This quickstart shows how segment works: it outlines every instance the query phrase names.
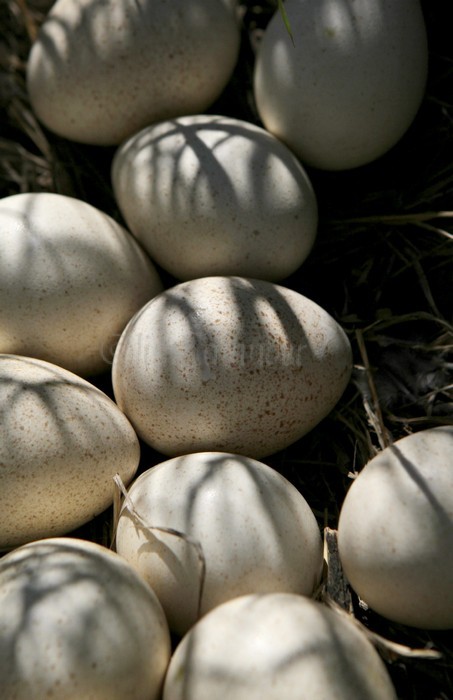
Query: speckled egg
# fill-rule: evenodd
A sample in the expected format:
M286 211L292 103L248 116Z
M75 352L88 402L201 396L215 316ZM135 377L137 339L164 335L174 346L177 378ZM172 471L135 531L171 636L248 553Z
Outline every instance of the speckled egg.
M453 425L418 431L400 439L380 452L365 465L351 485L341 509L338 527L338 542L340 558L347 578L360 597L376 612L389 619L400 623L426 629L448 629L453 627Z
M84 379L55 365L34 358L0 354L0 549L8 549L40 537L65 534L87 522L112 504L114 492L114 477L117 472L128 484L138 469L140 454L139 442L135 432L127 419L109 397Z
M192 627L177 646L169 665L164 685L163 700L279 700L397 700L397 695L382 659L367 637L346 614L341 614L314 600L289 593L271 593L262 595L246 595L229 601L214 609Z
M146 125L167 118L204 111L216 100L226 86L236 64L240 43L240 27L231 3L221 0L97 0L57 0L47 16L31 49L27 66L27 84L30 101L35 113L47 128L71 140L92 144L107 145L117 144Z
M169 630L162 608L152 591L123 559L113 552L94 543L74 538L49 538L28 544L13 551L0 560L0 614L1 648L0 660L1 696L3 700L39 700L54 698L66 700L159 700L164 677L171 654Z
M274 281L282 280L294 272L308 256L316 236L318 216L316 196L307 174L290 150L270 133L247 121L214 115L194 115L166 121L146 128L126 141L118 150L113 161L112 179L115 196L127 225L155 261L180 281L211 275L239 275Z
M278 10L267 26L257 52L254 76L254 94L258 112L266 128L285 142L305 164L327 170L342 170L362 166L382 156L398 143L415 119L425 94L428 71L428 42L420 0L286 0L285 7L293 38L293 42Z
M259 458L284 448L308 432L334 408L349 381L352 367L350 343L342 328L324 309L298 292L270 282L236 277L216 276L187 281L168 289L146 304L131 320L122 335L115 352L112 370L113 389L117 403L129 418L140 436L157 450L169 456L204 450L221 450Z
M126 558L148 582L162 603L171 629L181 636L200 616L225 601L246 593L285 591L311 596L320 580L323 563L323 549L319 527L313 513L301 493L281 474L261 462L237 455L217 452L206 452L180 456L159 464L142 473L129 489L129 498L120 514L116 538L117 552ZM184 534L186 539L175 537L174 530ZM149 527L169 528L173 531L154 530Z
M114 345L127 323L137 310L163 288L157 270L145 252L129 232L106 214L86 202L59 194L40 192L13 195L0 200L0 352L34 356L59 365L84 376L95 374L107 369L111 363Z

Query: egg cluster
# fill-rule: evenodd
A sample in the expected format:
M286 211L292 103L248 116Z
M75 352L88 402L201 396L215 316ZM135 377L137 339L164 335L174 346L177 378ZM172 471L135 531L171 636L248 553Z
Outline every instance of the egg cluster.
M319 204L305 166L334 170L352 168L375 159L392 147L409 127L423 99L427 67L426 31L418 1L286 0L294 44L278 10L270 22L257 52L253 90L262 125L208 112L226 86L238 61L241 39L238 5L230 0L56 0L32 47L26 72L30 103L43 125L60 136L82 144L116 147L111 166L111 186L122 222L82 200L51 192L25 192L0 199L0 550L6 553L0 560L0 678L2 697L22 700L53 695L70 699L187 700L270 700L335 697L347 700L395 700L396 694L382 660L356 622L316 600L325 568L321 533L314 513L298 488L262 460L295 443L334 411L350 382L353 362L350 340L336 318L285 282L302 267L316 242ZM338 526L340 556L350 584L370 606L390 619L425 628L453 628L453 573L447 557L453 543L452 427L414 433L382 451L364 468L347 493ZM70 534L111 507L119 491L124 496L115 523L115 552ZM162 457L154 467L143 469L140 447L147 445ZM107 374L112 384L112 397L97 387L95 379Z

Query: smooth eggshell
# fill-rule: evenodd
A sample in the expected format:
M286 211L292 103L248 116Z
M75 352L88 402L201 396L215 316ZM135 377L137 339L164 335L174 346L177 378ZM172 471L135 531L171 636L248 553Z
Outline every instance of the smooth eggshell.
M57 0L43 24L30 52L27 68L27 86L32 107L40 120L51 130L71 140L100 145L118 144L148 124L167 118L204 111L217 99L229 80L237 60L240 42L240 28L235 14L225 0L134 0Z
M122 331L135 312L163 288L155 266L130 233L102 211L83 201L63 195L39 192L13 195L0 200L0 352L34 356L54 363L85 376L106 370L112 361L113 349Z
M164 686L163 700L211 700L216 697L225 700L387 700L396 700L396 694L386 669L378 653L367 638L345 614L341 614L314 600L287 593L273 593L262 595L248 595L226 602L209 613L192 627L177 647L170 662Z
M259 114L266 128L284 141L305 164L328 170L342 170L364 165L383 155L401 139L415 118L425 94L428 66L428 48L425 24L419 0L304 0L287 0L285 7L294 40L294 46L278 10L266 29L257 54L254 78L254 95Z
M0 549L11 548L37 538L64 534L87 522L112 504L114 492L114 477L116 473L128 484L138 469L140 454L139 441L130 423L108 396L85 380L55 365L32 358L0 354Z
M304 169L288 148L265 130L246 121L218 115L194 115L166 121L146 128L126 141L118 150L113 161L112 178L115 196L127 225L155 261L180 281L211 275L240 275L275 281L281 280L293 273L307 257L313 245L317 229L317 202L312 185Z
M384 449L368 462L351 485L341 509L338 527L338 539L339 553L345 573L351 585L371 608L388 619L404 624L427 629L453 629L453 425L423 430L405 437Z
M0 662L1 697L10 700L25 700L49 698L70 700L158 700L170 657L170 635L163 611L155 595L126 562L112 551L93 543L73 538L52 538L31 543L15 550L0 560L0 613L1 647Z
M117 552L126 558L148 582L156 593L166 613L170 628L180 635L186 632L196 619L224 601L245 593L280 591L311 595L320 580L323 562L322 542L318 525L314 515L301 493L279 473L263 463L237 455L215 452L177 456L142 473L129 489L129 499L119 518L116 540ZM149 529L147 524L182 532L200 544L207 573L202 577L202 562L194 545L170 533Z
M348 338L337 322L322 308L296 291L261 280L217 276L188 281L166 290L143 307L128 324L116 348L112 369L112 377L115 399L142 438L160 452L170 456L204 450L221 450L259 458L284 448L307 433L334 408L349 381L352 367L351 348Z

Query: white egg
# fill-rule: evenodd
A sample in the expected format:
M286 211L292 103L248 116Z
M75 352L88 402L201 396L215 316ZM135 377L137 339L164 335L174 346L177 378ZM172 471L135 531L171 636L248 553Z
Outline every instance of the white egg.
M397 696L386 668L378 653L367 638L350 619L309 598L287 593L273 593L262 595L246 595L227 602L209 613L192 627L178 645L170 662L164 685L163 700L211 700L216 697L226 700L396 700Z
M69 538L50 538L28 544L13 551L0 560L0 608L1 650L0 659L1 697L10 700L24 700L53 697L64 700L158 700L170 658L170 635L163 611L155 595L128 564L112 551L91 542Z
M38 36L32 47L27 66L27 82L29 97L35 113L47 128L66 138L85 143L104 145L116 144L150 123L176 116L204 111L218 98L230 78L238 57L240 41L240 28L235 14L225 0L109 0L57 0L40 29Z
M282 449L297 440L318 424L336 405L349 381L352 367L350 343L342 328L324 309L296 291L261 280L219 276L191 280L166 290L143 307L128 324L116 348L112 369L112 377L115 399L142 438L160 452L170 456L204 450L228 451L259 458Z
M55 365L33 358L0 354L0 456L1 478L0 501L0 549L8 549L40 537L65 534L87 522L110 506L113 502L115 473L119 473L124 481L129 483L138 468L140 453L139 441L130 423L108 396L84 379Z
M165 611L171 629L181 636L202 615L223 602L246 593L284 591L311 596L320 581L323 563L323 550L319 527L313 513L301 493L286 478L265 464L242 456L218 452L206 452L180 456L159 464L141 474L129 489L129 498L119 518L116 540L117 551L131 563L155 591ZM191 543L171 533L150 529L150 525L177 531L192 539ZM192 541L199 543L198 549Z
M135 312L163 288L156 268L130 233L105 213L83 201L63 195L39 192L14 195L0 199L0 352L34 356L54 363L85 376L106 370L112 361L113 349L122 331Z
M360 597L376 612L393 621L421 628L434 629L453 629L453 447L453 425L423 430L405 437L384 449L368 462L351 485L341 509L338 527L338 542L340 558L347 578Z
M266 131L246 121L218 115L194 115L166 121L146 128L126 141L118 150L113 162L112 178L115 196L127 225L155 261L180 281L211 275L239 275L275 281L284 279L299 267L311 251L317 231L317 201L309 178L297 159L285 145Z
M415 118L425 94L428 66L428 47L425 24L419 0L287 0L285 7L294 40L293 44L278 10L267 27L257 54L254 79L254 91L257 109L266 128L284 141L305 164L328 170L342 170L364 165L383 155L401 139Z

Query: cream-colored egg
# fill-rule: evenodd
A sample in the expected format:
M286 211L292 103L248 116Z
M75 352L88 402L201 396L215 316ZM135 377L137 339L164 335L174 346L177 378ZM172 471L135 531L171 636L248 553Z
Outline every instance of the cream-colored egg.
M254 91L258 112L267 129L285 142L305 164L328 170L342 170L364 165L383 155L401 139L415 118L425 93L428 65L428 47L424 20L419 0L287 0L285 7L294 40L293 44L278 10L265 30L255 63Z
M162 453L170 456L204 450L228 451L259 458L284 448L308 432L334 408L349 381L352 367L350 342L339 324L319 305L293 290L261 280L218 276L192 280L168 289L145 305L128 324L115 351L112 372L115 399L143 439Z
M126 558L153 588L164 608L171 629L181 636L199 617L225 601L246 593L284 591L311 596L320 580L323 562L322 544L319 527L313 513L301 493L277 471L262 463L242 456L218 452L205 452L180 456L159 464L141 474L129 490L129 500L123 508L119 519L116 540L117 552ZM170 528L186 535L192 542L160 530L153 530L148 527Z
M78 199L52 193L23 193L0 199L0 352L34 356L59 365L84 376L104 371L111 363L114 345L129 320L141 307L163 288L155 266L130 233L105 213Z
M1 647L0 661L1 697L5 700L25 700L49 698L66 700L159 700L171 653L169 629L162 608L151 590L125 561L113 552L94 543L73 538L52 538L33 542L15 550L0 560L0 613Z
M317 201L310 181L305 171L290 150L270 133L246 121L217 115L194 115L166 121L146 128L126 141L117 152L113 162L112 177L115 196L127 225L157 263L180 281L211 275L240 275L278 282L293 273L307 257L315 240L317 225Z
M419 431L403 438L383 450L368 462L351 485L341 509L338 527L338 545L343 568L351 585L369 606L378 613L393 621L421 628L444 629L453 628L453 439L453 425Z
M150 123L184 114L196 113L207 109L221 93L229 80L237 60L240 42L240 27L232 8L223 0L134 0L77 0L57 0L42 26L30 54L27 67L27 87L32 107L43 124L61 136L80 142L103 145L117 144Z
M114 477L117 472L128 484L138 469L140 454L139 441L130 423L109 397L84 379L57 366L34 358L0 354L0 549L8 549L40 537L65 534L87 522L112 504L114 493Z
M287 593L273 593L262 595L248 595L226 602L209 613L192 627L178 645L171 660L164 685L163 700L210 700L217 698L228 700L396 700L397 696L386 668L378 653L367 638L350 619L309 598Z

